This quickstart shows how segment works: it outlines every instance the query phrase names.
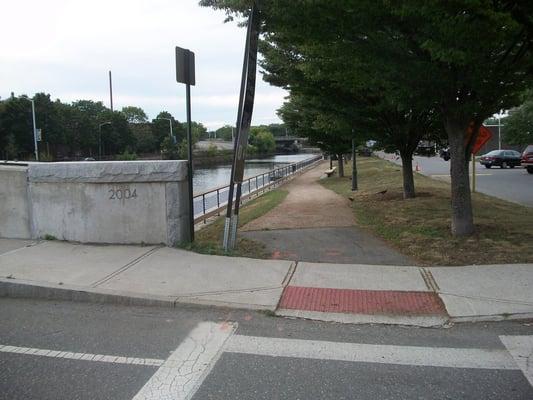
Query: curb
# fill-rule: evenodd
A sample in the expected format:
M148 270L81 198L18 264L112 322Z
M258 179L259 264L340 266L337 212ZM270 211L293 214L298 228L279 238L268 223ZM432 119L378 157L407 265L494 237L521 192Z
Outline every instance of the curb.
M157 307L174 308L178 305L210 306L220 308L228 308L244 310L267 311L274 311L276 306L262 305L255 305L225 301L207 300L201 299L202 294L185 296L166 296L148 295L124 291L120 291L109 289L93 289L89 291L84 287L80 287L72 285L37 284L31 281L16 280L10 279L0 279L0 298L17 298L51 300L68 301L91 303L100 303L129 306Z
M0 279L0 297L7 298L22 298L69 301L96 303L105 303L131 306L170 307L175 307L176 299L162 296L142 296L121 292L109 290L101 290L87 291L86 288L66 285L38 285L32 282L14 281Z
M277 316L293 318L307 319L311 320L327 322L333 322L347 324L378 324L391 325L414 326L428 328L441 328L450 326L450 319L444 316L418 316L404 315L356 314L334 313L330 313L296 310L291 310L283 309L275 312Z
M533 319L533 313L522 313L487 315L477 315L456 317L440 315L416 315L402 314L398 315L378 314L356 314L288 309L223 301L202 300L200 295L195 297L143 295L136 293L106 289L94 289L90 292L84 287L79 287L71 285L36 284L35 282L9 279L0 279L0 298L17 298L51 300L131 306L154 307L174 308L180 305L186 305L261 311L274 311L275 315L281 317L306 319L317 321L351 324L375 324L413 326L429 328L445 328L457 323L474 322L491 322Z

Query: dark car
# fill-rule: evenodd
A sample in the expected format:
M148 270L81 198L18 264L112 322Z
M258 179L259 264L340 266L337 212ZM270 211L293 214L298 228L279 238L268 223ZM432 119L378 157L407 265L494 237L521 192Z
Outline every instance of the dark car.
M528 173L533 174L533 145L528 145L522 154L522 158L521 161L522 165L526 168Z
M494 150L480 157L480 163L487 168L491 168L493 166L498 166L501 168L506 168L508 167L513 168L521 165L521 155L519 152L512 150Z
M450 154L449 149L447 148L442 148L444 149L440 149L439 153L440 157L444 159L445 161L449 161L451 157Z

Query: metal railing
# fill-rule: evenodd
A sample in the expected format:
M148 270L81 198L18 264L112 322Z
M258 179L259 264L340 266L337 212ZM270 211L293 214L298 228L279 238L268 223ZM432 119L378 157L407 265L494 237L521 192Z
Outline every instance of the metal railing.
M285 182L289 177L322 160L322 156L315 156L299 162L288 164L265 173L254 176L244 180L242 184L242 201L253 195ZM196 223L218 214L227 205L229 192L229 185L225 185L193 196L194 219Z

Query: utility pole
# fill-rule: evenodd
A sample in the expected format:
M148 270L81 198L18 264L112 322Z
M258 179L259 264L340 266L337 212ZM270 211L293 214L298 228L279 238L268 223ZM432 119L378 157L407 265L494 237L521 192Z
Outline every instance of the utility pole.
M38 147L37 138L36 117L35 116L35 103L33 99L30 99L25 97L21 97L21 98L26 99L31 102L32 110L32 124L33 130L34 148L34 152L36 161L39 161ZM12 98L14 98L14 94L12 91Z
M112 73L113 72L109 71L109 82L110 100L110 108L113 113L113 100L112 83Z

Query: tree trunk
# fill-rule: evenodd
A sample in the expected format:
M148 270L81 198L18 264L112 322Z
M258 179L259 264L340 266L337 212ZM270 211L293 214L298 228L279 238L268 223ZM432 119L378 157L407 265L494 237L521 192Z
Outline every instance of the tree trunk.
M466 128L467 124L463 124L448 120L445 127L447 133L450 153L451 197L452 216L451 221L451 231L454 236L464 236L471 235L474 231L473 214L472 209L468 167L469 159L466 154L466 146L465 142Z
M339 172L338 170L339 177L344 177L344 167L343 156L342 154L338 154L338 166Z
M415 198L415 190L412 158L413 152L399 152L402 160L403 184L403 195L404 199Z
M351 186L352 191L358 190L357 174L356 153L355 139L352 139L352 188Z

